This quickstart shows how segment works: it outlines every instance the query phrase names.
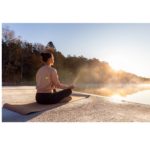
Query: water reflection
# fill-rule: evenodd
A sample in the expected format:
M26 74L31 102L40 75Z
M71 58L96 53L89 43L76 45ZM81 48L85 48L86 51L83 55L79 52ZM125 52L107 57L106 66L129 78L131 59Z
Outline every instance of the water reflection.
M80 86L80 90L84 92L95 94L103 96L109 96L112 100L114 102L122 102L122 100L133 102L146 104L150 104L150 84L113 84L103 85L91 84L89 85Z
M150 90L144 90L146 91L141 91L133 94L131 95L127 95L125 98L126 101L134 102L139 103L146 104L150 104Z

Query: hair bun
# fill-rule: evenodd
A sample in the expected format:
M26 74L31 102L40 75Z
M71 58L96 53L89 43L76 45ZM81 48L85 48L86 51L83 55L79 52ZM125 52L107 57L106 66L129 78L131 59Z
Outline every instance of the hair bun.
M51 59L51 54L49 53L43 53L43 52L39 55L41 55L44 62L46 62L50 57Z
M43 57L44 55L43 51L40 55Z

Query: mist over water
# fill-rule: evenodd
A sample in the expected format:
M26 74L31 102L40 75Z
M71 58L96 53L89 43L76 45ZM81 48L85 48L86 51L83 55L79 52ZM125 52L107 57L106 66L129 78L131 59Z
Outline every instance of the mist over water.
M103 96L109 96L112 101L117 102L124 100L126 101L140 103L145 104L149 104L150 106L150 84L77 84L77 90L80 91L84 92L98 95Z
M105 70L96 65L89 68L90 67L81 67L77 75L75 79L74 77L73 84L77 85L75 90L87 93L94 94L102 96L107 96L111 99L115 101L118 100L122 100L139 103L146 104L150 104L150 84L149 79L145 81L142 77L122 71L115 71L109 68L105 68Z
M105 96L110 96L118 94L118 95L123 96L131 95L131 94L139 92L139 91L150 90L150 85L136 84L96 84L92 83L94 84L76 84L77 89L79 89L89 93L89 92L92 93Z

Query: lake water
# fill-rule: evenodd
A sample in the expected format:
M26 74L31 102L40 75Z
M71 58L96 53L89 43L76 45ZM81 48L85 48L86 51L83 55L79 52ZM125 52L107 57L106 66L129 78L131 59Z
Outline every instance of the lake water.
M109 96L112 98L112 101L117 102L121 102L123 100L130 102L132 102L144 104L149 104L150 106L150 90L146 90L144 91L140 91L136 93L124 96L116 95Z
M128 93L127 93L123 95L118 94L118 95L112 95L111 97L114 99L115 96L119 97L118 98L118 99L127 101L132 102L144 104L149 104L150 106L150 84L141 84L137 85L131 86L130 91L132 92ZM127 88L125 88L124 91L128 91L129 87Z
M115 102L121 102L122 100L132 102L145 104L149 104L150 106L150 84L116 84L98 85L99 84L91 85L92 84L84 86L83 87L82 89L79 89L84 92L91 93L103 96L107 96L111 98L109 99Z

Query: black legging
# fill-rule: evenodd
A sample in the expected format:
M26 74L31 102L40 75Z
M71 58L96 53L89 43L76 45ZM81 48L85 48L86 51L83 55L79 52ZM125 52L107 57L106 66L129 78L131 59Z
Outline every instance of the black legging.
M37 103L42 104L54 104L59 102L66 97L69 97L67 96L71 95L72 91L71 89L66 89L58 92L52 93L36 93L36 99Z

